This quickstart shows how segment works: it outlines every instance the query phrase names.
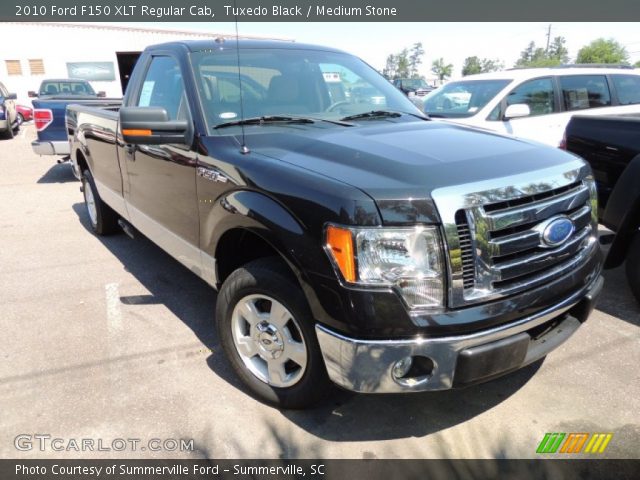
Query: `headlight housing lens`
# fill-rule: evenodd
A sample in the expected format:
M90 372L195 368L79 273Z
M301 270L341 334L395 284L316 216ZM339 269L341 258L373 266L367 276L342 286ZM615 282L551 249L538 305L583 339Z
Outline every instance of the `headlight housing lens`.
M354 284L368 286L389 286L398 292L410 308L442 307L444 302L444 267L439 229L432 226L419 226L412 228L349 228L329 226L327 230L327 248L346 281Z

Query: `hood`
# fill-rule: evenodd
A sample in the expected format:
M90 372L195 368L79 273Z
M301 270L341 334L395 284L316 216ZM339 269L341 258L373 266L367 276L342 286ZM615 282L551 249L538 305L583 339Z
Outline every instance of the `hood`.
M424 215L433 216L435 209L431 201L431 192L435 189L530 172L575 161L575 157L559 150L534 143L474 129L440 122L371 120L354 127L312 127L293 125L285 128L264 129L262 133L247 135L247 142L252 151L298 166L352 185L372 197L378 204L385 222L394 223L402 218L392 218L399 204L421 200ZM413 216L410 221L425 221Z

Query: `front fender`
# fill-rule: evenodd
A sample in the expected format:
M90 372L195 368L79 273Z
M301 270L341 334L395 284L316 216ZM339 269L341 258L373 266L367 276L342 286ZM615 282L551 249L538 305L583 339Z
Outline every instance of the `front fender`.
M266 242L285 259L299 278L303 280L307 271L316 272L331 266L322 250L320 232L314 236L293 213L276 200L262 193L249 190L236 190L220 198L202 221L201 233L203 249L214 256L221 238L231 229L245 229L258 236Z
M313 277L322 276L334 276L330 262L322 247L322 232L312 232L283 205L276 200L264 194L249 190L236 190L220 198L201 221L201 238L204 251L215 256L222 238L229 232L240 229L245 230L259 237L271 247L287 263L297 279L307 299L315 318L320 319L329 317L317 295L313 283Z

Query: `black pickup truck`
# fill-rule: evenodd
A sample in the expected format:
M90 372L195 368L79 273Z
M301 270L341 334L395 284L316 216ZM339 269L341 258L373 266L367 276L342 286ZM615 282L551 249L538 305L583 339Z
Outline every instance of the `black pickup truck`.
M640 302L640 114L613 116L573 116L567 127L563 143L566 149L580 156L590 163L595 176L599 200L599 217L601 222L615 233L605 264L605 268L616 268L626 261L626 272L629 284L636 299Z
M294 43L258 41L199 41L168 43L147 48L136 65L120 110L69 105L67 116L74 167L82 178L88 217L96 234L139 230L219 291L215 316L220 341L233 368L254 395L280 407L305 407L327 395L329 380L349 390L372 393L442 390L491 379L540 359L569 337L587 318L602 287L600 247L597 241L596 194L591 169L583 160L560 150L467 128L430 121L398 90L362 60L337 50ZM333 99L325 73L339 72L345 96ZM369 96L353 95L354 86L373 93Z

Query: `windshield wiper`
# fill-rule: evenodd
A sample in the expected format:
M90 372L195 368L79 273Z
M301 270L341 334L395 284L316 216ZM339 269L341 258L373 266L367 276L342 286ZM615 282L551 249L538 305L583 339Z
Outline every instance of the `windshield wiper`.
M234 121L219 124L213 127L215 129L241 125L259 125L277 123L286 123L309 124L315 123L315 120L309 118L273 115L271 116L252 117Z
M428 121L429 117L427 116L409 112L403 112L383 110L375 110L373 111L365 112L344 117L339 120L344 121L362 119L389 118L397 118L403 115L409 115L419 119Z
M374 110L370 111L361 113L347 116L340 119L340 120L345 121L362 119L385 118L394 118L401 117L403 113L393 111L381 110Z

